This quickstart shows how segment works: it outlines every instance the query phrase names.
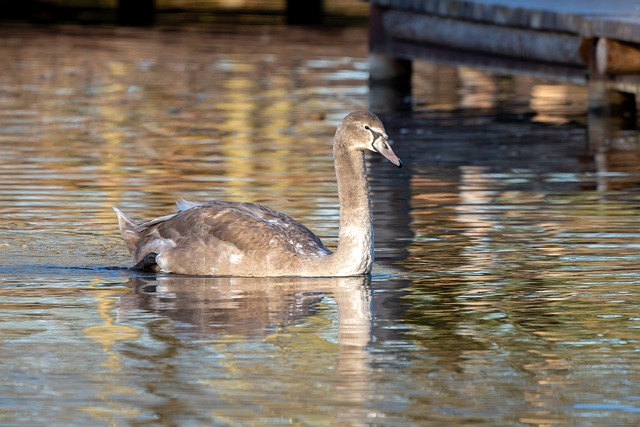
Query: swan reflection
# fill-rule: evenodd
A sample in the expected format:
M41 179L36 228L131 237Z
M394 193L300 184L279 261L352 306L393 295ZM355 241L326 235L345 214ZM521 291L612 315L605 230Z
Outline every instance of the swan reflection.
M179 349L202 345L209 346L214 357L200 362L190 369L197 369L200 384L208 384L212 391L226 401L233 400L235 407L250 408L258 404L261 409L252 416L259 420L267 412L281 413L280 402L285 401L301 410L300 417L326 417L329 424L352 425L366 425L368 411L366 402L370 400L370 359L366 348L371 339L372 295L369 277L312 278L227 278L159 275L148 277L132 277L125 283L132 291L121 297L118 314L121 321L140 316L140 310L159 316L161 320L144 323L151 337L169 347L159 353L162 360L154 359L156 366L173 366L164 381L183 381L175 378L177 371L186 374L184 366L176 371L175 365L184 363ZM312 396L318 400L344 405L345 410L339 412L306 414L304 402ZM226 417L231 409L227 407L215 411L214 417ZM269 391L263 395L255 389L267 386ZM318 387L318 383L325 383L331 387Z
M317 303L328 297L333 298L337 306L339 321L339 338L349 339L348 345L366 345L369 339L371 316L371 301L370 278L362 277L330 278L245 278L223 277L187 277L170 275L149 277L132 277L124 284L134 291L122 297L121 316L126 314L126 307L133 307L155 312L179 322L178 328L195 329L201 337L210 334L266 335L284 327L291 326L305 317L316 313Z

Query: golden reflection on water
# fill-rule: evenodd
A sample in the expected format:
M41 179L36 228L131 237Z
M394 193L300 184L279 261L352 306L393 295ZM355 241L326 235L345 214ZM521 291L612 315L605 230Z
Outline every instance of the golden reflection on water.
M542 82L538 79L524 75L496 75L489 71L467 67L445 66L428 62L416 62L414 66L413 105L415 110L438 111L472 110L513 116L522 115L532 115L537 122L557 124L562 124L577 120L584 121L583 117L588 105L586 86L548 82Z
M81 331L87 338L98 343L107 358L101 365L106 368L106 373L97 373L90 376L90 381L101 384L101 389L96 396L101 405L88 405L81 410L94 418L103 422L110 422L115 417L135 417L140 415L140 411L128 404L115 401L109 396L113 395L122 396L134 396L138 394L137 389L119 381L126 368L122 360L123 355L116 349L119 343L131 342L139 339L142 333L139 329L131 326L116 323L117 319L114 315L118 299L126 290L119 288L101 288L97 282L91 288L96 301L98 315L103 322L85 328Z
M115 221L109 206L119 203L129 212L150 215L164 214L176 198L251 200L295 205L298 195L318 186L307 178L310 164L298 154L305 153L316 157L311 167L326 174L331 184L330 142L336 119L352 109L363 108L364 99L351 101L351 106L331 95L322 95L323 102L319 105L298 81L311 79L320 84L327 67L319 60L316 68L303 68L310 57L344 53L341 68L358 70L365 56L364 31L357 29L336 30L321 36L318 44L305 46L304 56L297 45L280 42L296 35L296 29L263 28L234 37L203 33L96 29L91 36L71 29L57 33L33 32L18 43L19 36L4 41L7 72L0 84L10 95L3 98L2 115L9 126L3 131L5 184L13 188L1 210L14 216L16 227L27 230L32 224L41 230L46 229L50 199L61 196L90 202L94 207L86 211L87 232L113 232ZM58 218L51 223L51 228L65 229L60 220L75 210L73 206L56 210ZM315 203L302 199L296 204L305 215L314 215ZM37 169L37 178L46 179L45 187L19 177ZM258 179L270 181L270 191L266 194L257 183ZM30 209L14 211L23 202ZM340 86L340 82L328 81L327 86ZM310 123L298 126L299 118ZM314 110L304 109L307 102ZM326 191L336 191L330 184Z

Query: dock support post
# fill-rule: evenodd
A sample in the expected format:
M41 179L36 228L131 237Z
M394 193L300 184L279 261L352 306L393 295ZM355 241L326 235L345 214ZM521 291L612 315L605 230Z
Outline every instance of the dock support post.
M596 168L599 172L605 172L607 168L607 159L610 143L622 130L636 129L636 98L634 93L623 92L612 88L610 82L610 71L606 65L608 54L603 48L603 41L596 40L588 40L592 44L588 58L589 77L588 82L588 143L589 151L594 157ZM608 189L608 182L606 178L600 178L598 182L598 190L603 191Z
M379 112L405 110L410 109L412 103L411 98L412 62L392 57L385 54L370 53L369 58L370 75L369 80L369 102L371 110Z
M412 61L407 59L394 56L388 53L387 41L382 21L383 9L372 4L369 22L370 47L369 62L369 100L371 109L378 112L409 109L411 105Z
M400 59L386 54L373 52L369 54L369 71L370 75L369 80L372 83L383 83L387 82L392 83L397 83L404 82L411 79L412 71L412 63L410 60Z
M603 41L597 39L593 39L589 57L588 102L588 106L590 115L620 115L634 117L636 116L636 99L634 93L620 91L612 88L611 79L603 65L603 51Z
M589 79L589 89L588 106L590 114L603 115L620 115L624 116L635 117L636 113L636 104L635 95L632 93L619 91L608 87L605 81L598 79Z

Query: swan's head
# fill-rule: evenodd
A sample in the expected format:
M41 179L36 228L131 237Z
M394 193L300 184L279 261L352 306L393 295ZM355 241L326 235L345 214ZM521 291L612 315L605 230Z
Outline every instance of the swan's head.
M380 119L373 113L366 111L357 111L349 114L344 118L338 129L338 132L345 133L351 147L362 151L369 150L380 154L396 166L402 167L402 162L395 154L392 149L389 142L389 138Z

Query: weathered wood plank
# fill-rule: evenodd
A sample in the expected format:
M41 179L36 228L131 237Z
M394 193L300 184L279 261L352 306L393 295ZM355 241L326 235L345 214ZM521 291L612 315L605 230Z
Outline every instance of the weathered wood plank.
M388 36L402 40L410 40L414 42L435 44L455 49L467 50L547 62L570 64L583 64L580 54L580 47L582 40L578 35L543 32L526 29L499 26L442 18L403 11L388 10L383 17L384 30Z
M399 58L409 61L418 59L453 65L461 65L475 67L488 70L497 73L516 75L526 75L570 83L583 84L587 83L587 75L584 65L578 65L570 66L566 64L556 64L548 62L533 61L522 58L512 58L504 56L485 54L471 51L453 50L443 46L420 44L395 39L391 39L386 42L372 47L372 52L385 55L391 58ZM376 72L381 72L380 68L383 64L379 61L376 65Z
M584 37L604 37L632 42L640 42L640 10L638 0L617 0L613 3L599 0L433 0L369 0L372 6L396 10L411 11L429 15L489 24L497 26L506 26L562 33L572 33Z

